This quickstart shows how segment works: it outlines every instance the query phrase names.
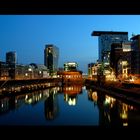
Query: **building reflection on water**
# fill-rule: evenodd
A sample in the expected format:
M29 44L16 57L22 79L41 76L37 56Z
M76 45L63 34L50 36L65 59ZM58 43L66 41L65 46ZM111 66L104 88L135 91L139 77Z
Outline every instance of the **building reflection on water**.
M64 101L65 101L70 105L76 105L77 101L77 95L82 93L82 85L67 85L69 86L57 87L56 87L48 89L36 91L29 93L25 93L18 95L14 94L6 96L7 97L3 96L0 99L0 115L7 113L11 110L15 110L22 106L22 105L26 104L34 106L35 105L41 101L44 101L44 113L46 120L52 120L59 116L59 112L58 95L60 93L62 93L64 96Z
M49 95L47 99L45 101L45 107L44 105L45 113L45 118L48 120L52 120L56 118L58 116L59 112L58 97L57 92L59 91L56 89L50 89L49 91Z
M64 101L65 101L69 104L67 105L74 106L77 104L78 97L78 94L81 94L82 92L82 85L78 84L79 85L74 85L70 84L72 85L64 85L62 88L62 92L64 95Z
M97 105L98 96L97 95L97 91L92 91L92 89L88 90L88 100L89 100L94 102L94 105Z
M88 96L88 100L93 101L94 105L97 105L99 109L99 126L108 127L113 127L130 126L140 126L140 108L123 102L120 100L114 98L104 93L98 91L98 92L91 89L89 89L87 90Z
M1 95L0 98L0 116L10 113L11 110L16 110L22 106L27 105L35 106L40 102L42 102L44 106L44 115L45 121L48 120L50 121L55 119L56 118L60 119L59 117L60 111L59 107L60 105L60 101L58 97L61 93L62 100L61 101L66 103L71 106L75 106L81 98L78 99L79 94L81 96L84 90L88 92L84 92L84 95L87 94L89 98L83 98L84 100L83 104L87 102L87 101L92 103L93 101L95 108L93 106L93 109L97 108L98 110L97 112L99 116L99 121L96 123L100 126L107 127L112 127L133 126L140 126L140 106L138 106L131 104L126 101L122 101L118 99L105 94L105 93L93 90L94 89L83 89L82 85L65 85L62 87L56 87L48 89L35 91L30 93L24 93L8 95L5 96ZM78 115L80 114L75 114L78 112L74 112L74 114ZM81 107L79 104L77 107ZM80 118L82 116L76 116ZM66 108L69 109L69 107ZM85 97L87 96L82 96ZM60 106L63 107L65 106Z
M1 96L0 99L0 115L5 114L3 113L7 113L11 110L12 110L16 109L20 107L24 104L26 104L35 105L41 101L46 101L49 97L50 99L53 92L53 94L57 93L60 88L58 87L53 88L49 89L34 91L35 92L25 93L22 94L22 93L18 95L14 94L6 96Z
M77 94L82 93L82 85L65 85L62 87L58 89L60 90L53 89L49 90L48 98L45 101L45 107L44 105L45 111L45 118L48 120L52 120L56 118L57 116L58 118L59 112L58 96L58 93L63 93L64 95L64 101L65 101L70 105L76 105L77 99L77 97L78 99Z

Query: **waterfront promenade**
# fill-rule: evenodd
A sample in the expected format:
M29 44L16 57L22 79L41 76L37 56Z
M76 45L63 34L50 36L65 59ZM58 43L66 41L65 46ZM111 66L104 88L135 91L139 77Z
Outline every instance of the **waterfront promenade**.
M18 93L21 92L32 91L40 89L44 89L48 87L57 86L60 84L61 84L61 78L39 78L35 79L22 79L18 80L20 79L12 80L13 79L7 80L0 80L0 95L18 92Z

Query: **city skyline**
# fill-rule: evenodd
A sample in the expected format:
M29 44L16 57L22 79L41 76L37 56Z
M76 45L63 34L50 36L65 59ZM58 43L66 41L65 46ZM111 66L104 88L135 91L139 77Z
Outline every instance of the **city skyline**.
M62 67L65 62L73 61L78 63L79 67L83 72L87 72L88 66L87 68L88 63L95 62L98 58L98 37L91 36L92 32L97 30L102 31L123 31L128 32L128 36L129 40L132 36L132 32L136 35L140 33L139 24L140 16L136 15L1 15L0 18L1 23L0 24L0 28L1 32L0 37L0 60L5 62L6 56L6 52L12 51L16 51L17 55L17 60L19 64L27 64L31 63L44 64L44 49L46 44L54 44L59 48L60 52L59 62L58 67Z

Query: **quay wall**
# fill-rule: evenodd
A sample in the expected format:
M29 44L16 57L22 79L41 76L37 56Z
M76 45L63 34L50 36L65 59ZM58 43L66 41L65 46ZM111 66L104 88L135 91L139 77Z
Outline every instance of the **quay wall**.
M40 89L44 89L50 87L58 86L62 84L61 83L62 79L60 78L41 78L43 79L39 78L41 79L29 79L25 80L27 79L19 80L0 80L0 95L8 93L23 92L32 91Z
M112 96L123 100L126 100L134 104L140 105L140 88L135 88L135 86L132 86L124 85L122 82L121 85L118 83L113 82L111 83L107 83L99 84L98 82L90 80L86 79L88 80L85 80L85 85L87 89L91 89L90 88L98 91L102 91L101 92Z

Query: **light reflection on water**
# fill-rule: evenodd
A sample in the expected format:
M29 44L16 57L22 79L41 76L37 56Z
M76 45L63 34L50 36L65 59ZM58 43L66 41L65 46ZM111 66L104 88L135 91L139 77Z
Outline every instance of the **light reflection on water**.
M69 86L57 87L53 88L44 90L35 91L31 93L21 94L17 95L1 96L0 101L0 125L43 125L47 126L54 125L71 125L78 126L85 125L109 127L123 126L136 126L136 125L140 126L140 108L129 104L100 92L95 91L92 89L87 89L81 85L67 85Z

